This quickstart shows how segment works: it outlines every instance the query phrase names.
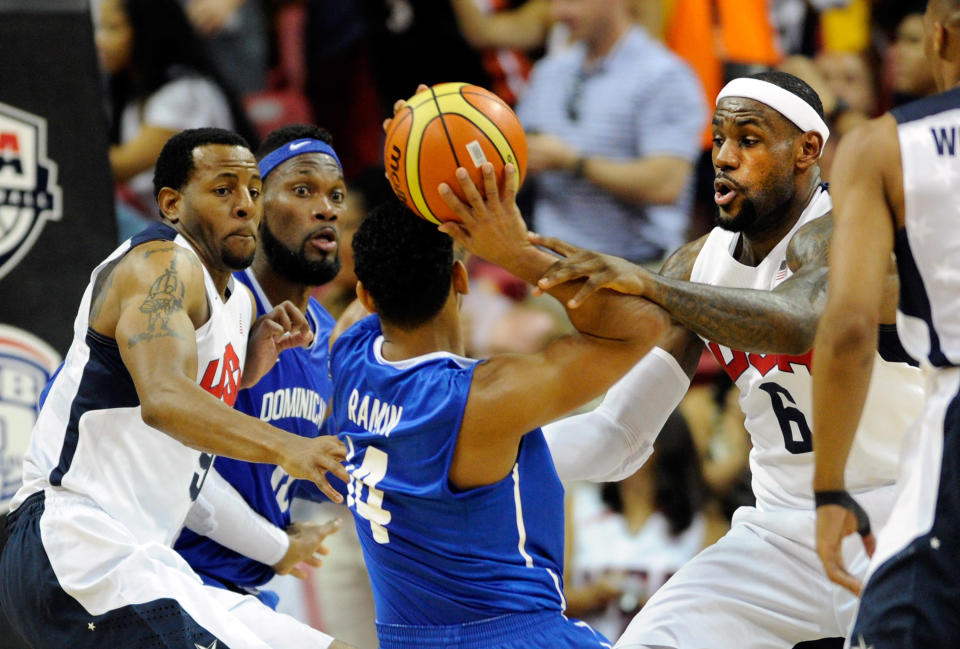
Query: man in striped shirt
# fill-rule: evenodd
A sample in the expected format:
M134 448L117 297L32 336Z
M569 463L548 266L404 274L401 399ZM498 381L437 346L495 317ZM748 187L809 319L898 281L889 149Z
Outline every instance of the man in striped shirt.
M575 3L552 0L553 17L568 26L575 46L544 58L534 67L528 89L516 109L529 135L529 172L537 178L537 193L533 217L539 232L574 242L585 247L637 261L654 261L684 242L692 194L691 171L699 150L699 137L708 117L700 84L691 69L632 22L629 0L586 0Z

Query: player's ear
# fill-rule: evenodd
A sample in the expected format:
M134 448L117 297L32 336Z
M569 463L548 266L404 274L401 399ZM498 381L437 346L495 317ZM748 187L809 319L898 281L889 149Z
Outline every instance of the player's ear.
M946 27L939 19L933 22L929 38L931 39L932 50L936 55L941 56L946 48L946 40L948 35L946 32Z
M464 264L461 260L457 259L454 263L452 270L452 284L455 292L461 295L465 295L469 293L469 279L468 272Z
M168 221L175 223L179 221L179 210L181 203L182 195L178 190L168 187L163 187L158 194L157 201L161 213Z
M797 155L796 166L801 170L805 170L818 163L823 149L824 143L823 137L819 132L813 131L809 131L800 135L798 157Z
M356 285L356 290L357 298L366 310L371 313L377 313L377 311L373 298L365 288L362 282L358 281Z

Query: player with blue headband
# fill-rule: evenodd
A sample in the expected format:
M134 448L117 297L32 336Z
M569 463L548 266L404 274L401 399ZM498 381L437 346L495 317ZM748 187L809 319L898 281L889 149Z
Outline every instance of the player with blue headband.
M346 189L341 165L328 132L315 126L291 125L270 133L257 153L263 185L263 211L255 260L248 270L235 274L255 295L258 312L272 309L271 305L289 299L304 312L314 334L312 342L304 348L291 349L254 387L240 392L234 407L295 434L311 437L326 434L325 421L332 387L327 370L328 339L335 321L311 295L312 290L334 279L340 267L337 222L345 210ZM218 457L176 547L207 584L252 593L274 607L278 596L260 588L276 574L304 575L296 565L301 561L318 566L324 537L341 527L340 519L321 525L310 523L291 524L290 507L294 495L300 495L301 485L277 466L233 461ZM315 638L282 637L270 646L319 646ZM316 498L318 490L312 489L305 496ZM342 482L333 485L342 491Z
M261 176L265 182L267 177L278 165L291 158L310 153L318 153L325 154L333 158L342 172L342 165L332 146L327 142L321 139L305 137L287 143L272 151L260 159L259 166Z

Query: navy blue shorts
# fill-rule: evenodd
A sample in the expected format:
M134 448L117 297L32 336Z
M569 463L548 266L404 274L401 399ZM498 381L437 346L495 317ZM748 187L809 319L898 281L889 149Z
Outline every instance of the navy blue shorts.
M35 649L193 649L213 646L216 638L196 623L175 600L167 598L123 607L93 617L72 597L61 588L42 544L39 522L44 509L44 494L40 492L31 496L14 512L7 517L8 540L0 558L0 604L18 633ZM215 646L219 649L230 649L219 639Z
M877 568L866 584L850 643L853 648L866 647L873 649L915 649L955 648L960 646L960 397L955 397L946 410L943 425L944 437L940 476L932 529L912 542Z

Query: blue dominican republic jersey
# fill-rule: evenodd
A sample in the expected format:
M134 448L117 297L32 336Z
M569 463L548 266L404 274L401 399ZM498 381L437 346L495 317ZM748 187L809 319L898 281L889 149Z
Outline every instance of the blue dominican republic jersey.
M328 368L329 337L335 323L333 319L317 301L310 297L307 312L307 318L314 333L314 340L308 348L292 348L281 353L275 366L255 386L240 391L235 406L239 410L285 430L309 438L317 437L326 428L325 417L332 389ZM294 480L279 466L241 461L218 456L213 466L244 498L253 509L276 526L285 528L291 523L290 504L301 481ZM206 583L254 588L265 584L275 574L271 567L237 553L188 529L184 529L174 546ZM235 278L247 285L252 291L256 300L258 317L273 308L251 271L247 270L235 273Z
M493 485L462 491L450 486L449 471L477 361L441 351L398 362L385 361L381 353L383 340L377 316L368 317L350 328L336 341L330 358L334 385L332 413L339 435L348 448L348 496L371 579L379 625L446 625L467 623L513 613L562 610L563 520L563 490L541 429L530 432L523 439L512 473Z

